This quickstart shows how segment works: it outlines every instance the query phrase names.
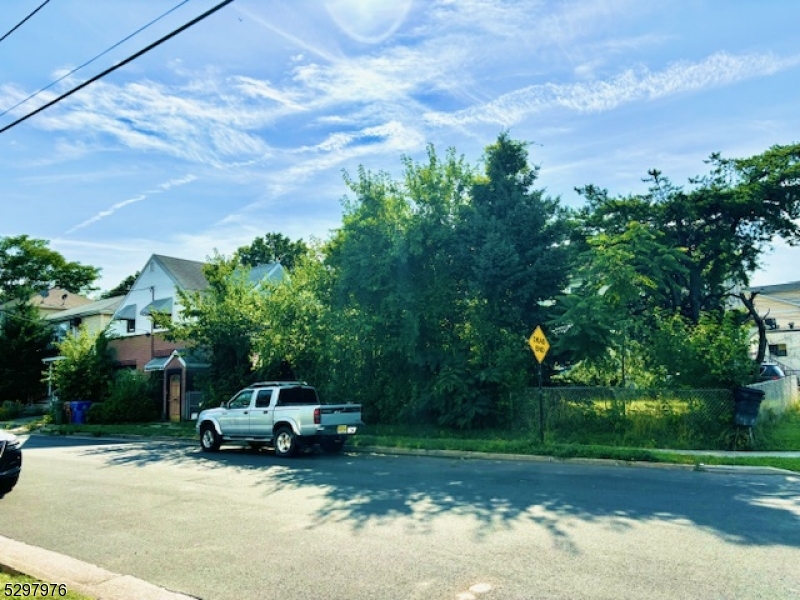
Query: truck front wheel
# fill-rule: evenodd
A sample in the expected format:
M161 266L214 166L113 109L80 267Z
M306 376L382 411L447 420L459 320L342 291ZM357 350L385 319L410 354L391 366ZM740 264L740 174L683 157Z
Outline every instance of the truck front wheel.
M276 431L274 444L276 456L281 458L294 456L297 448L297 442L295 434L291 428L283 426Z
M200 441L202 450L206 452L215 452L219 450L221 443L221 439L214 428L213 424L207 423L201 428Z

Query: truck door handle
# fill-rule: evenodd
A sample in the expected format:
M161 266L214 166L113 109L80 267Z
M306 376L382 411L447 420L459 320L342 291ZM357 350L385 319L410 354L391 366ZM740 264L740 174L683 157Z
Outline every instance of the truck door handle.
M248 414L248 411L245 410L244 412L243 410L243 414Z

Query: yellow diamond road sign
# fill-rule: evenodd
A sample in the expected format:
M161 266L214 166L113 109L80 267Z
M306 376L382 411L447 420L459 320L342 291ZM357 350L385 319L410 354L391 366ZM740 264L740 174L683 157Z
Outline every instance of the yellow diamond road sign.
M550 347L550 345L545 336L540 326L537 326L528 341L531 348L535 356L539 363L542 363Z

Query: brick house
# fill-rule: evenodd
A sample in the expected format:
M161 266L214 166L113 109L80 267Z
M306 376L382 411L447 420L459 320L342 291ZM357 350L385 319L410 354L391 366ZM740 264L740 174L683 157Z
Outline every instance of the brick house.
M187 342L171 342L164 338L164 330L155 328L151 316L152 312L168 313L174 323L180 319L182 310L177 291L202 292L209 286L202 269L206 263L153 254L147 261L133 285L114 313L112 331L116 335L109 345L115 351L118 365L161 375L163 397L162 418L173 420L186 420L194 418L202 396L194 383L197 373L208 366L201 354L191 350ZM281 281L286 275L280 263L272 263L252 268L249 279L256 285L262 280Z

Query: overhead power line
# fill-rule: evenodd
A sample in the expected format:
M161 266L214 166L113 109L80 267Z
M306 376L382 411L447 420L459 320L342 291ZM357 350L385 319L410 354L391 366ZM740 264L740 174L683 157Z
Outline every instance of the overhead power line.
M24 116L1 128L0 129L0 134L6 131L59 102L107 75L131 62L141 56L175 36L208 17L227 5L233 2L233 0L225 0L204 13L163 37L147 46L134 54L98 74Z
M49 84L36 91L8 108L0 112L1 117L47 90L79 70L87 66L130 39L176 10L188 2L190 0L184 0L158 17L152 20L98 55L78 66Z
M29 19L34 15L51 0L46 0L41 4L21 21L5 34L0 38L0 43L4 40Z

